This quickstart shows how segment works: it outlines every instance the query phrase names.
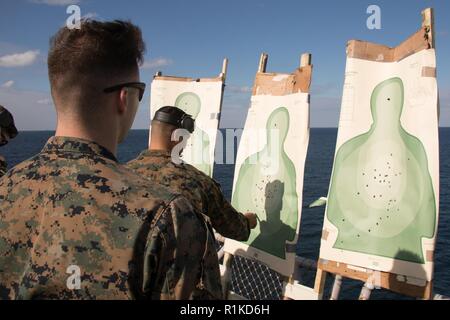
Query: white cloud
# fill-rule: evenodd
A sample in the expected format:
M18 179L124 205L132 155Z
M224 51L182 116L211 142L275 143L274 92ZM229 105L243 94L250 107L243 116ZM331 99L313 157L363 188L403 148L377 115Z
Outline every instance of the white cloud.
M69 5L76 4L80 3L80 0L30 0L30 2L38 4L43 4L53 6L64 6Z
M0 87L5 88L10 88L14 85L14 81L10 80L8 81L7 81L0 86Z
M141 66L141 68L146 69L153 69L169 65L170 65L174 62L170 59L166 58L155 58L157 59L153 59L146 62Z
M27 66L33 64L36 60L39 54L39 50L35 50L33 51L27 51L23 53L17 53L8 55L0 56L0 67L20 67Z

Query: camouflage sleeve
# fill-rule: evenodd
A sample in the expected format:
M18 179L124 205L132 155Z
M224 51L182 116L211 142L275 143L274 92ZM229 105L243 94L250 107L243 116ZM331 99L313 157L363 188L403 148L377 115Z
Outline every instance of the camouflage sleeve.
M0 155L0 177L2 177L7 171L7 163L3 156Z
M224 196L219 183L211 179L213 182L208 190L208 215L214 229L219 232L222 236L239 241L246 241L250 234L250 230L247 218L241 213L234 209L228 200Z
M144 263L144 292L153 299L193 299L196 288L202 283L203 272L203 261L208 253L206 244L208 232L200 215L194 212L191 205L183 197L178 197L167 206L159 215L148 239L146 249L146 255ZM217 271L217 276L213 283L220 285L220 276ZM218 269L217 255L214 251L216 264Z

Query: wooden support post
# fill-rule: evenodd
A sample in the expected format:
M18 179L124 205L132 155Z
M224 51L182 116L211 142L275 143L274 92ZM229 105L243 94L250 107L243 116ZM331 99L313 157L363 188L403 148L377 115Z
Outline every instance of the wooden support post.
M300 62L300 67L304 67L310 65L311 65L311 54L309 53L304 53L301 55Z
M319 299L323 299L324 288L326 279L327 272L319 268L318 267L315 280L314 291L318 294L319 298Z
M371 295L372 291L374 288L373 284L369 282L366 282L363 286L360 293L359 300L369 300Z
M259 73L265 73L266 71L267 62L268 58L268 54L264 53L262 53L260 59L258 70Z
M333 286L331 295L330 300L338 300L340 292L342 282L343 278L341 275L335 275L335 278Z
M228 59L226 58L224 58L222 68L222 72L221 70L220 76L223 80L225 82L227 74L228 64Z
M426 30L429 43L431 48L435 48L435 42L434 21L434 9L432 8L428 8L422 11L422 25Z

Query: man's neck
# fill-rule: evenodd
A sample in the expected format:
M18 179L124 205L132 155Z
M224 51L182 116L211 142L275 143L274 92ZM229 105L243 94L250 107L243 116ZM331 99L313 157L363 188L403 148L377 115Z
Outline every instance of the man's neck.
M170 153L172 148L169 145L165 144L151 142L149 149L149 150L153 151L157 151L168 152Z
M148 149L151 150L167 152L171 152L173 147L171 143L168 143L164 141L160 141L163 139L152 139L150 143L150 145Z
M89 128L81 126L75 126L70 123L63 123L58 123L56 131L55 136L70 137L88 140L96 143L102 146L108 150L115 155L117 154L117 143L116 137L112 134L113 130L109 132L105 132L100 129Z

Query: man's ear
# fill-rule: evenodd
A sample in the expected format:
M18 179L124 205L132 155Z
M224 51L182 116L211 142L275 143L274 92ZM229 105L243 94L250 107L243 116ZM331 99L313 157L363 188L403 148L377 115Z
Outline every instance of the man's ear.
M121 114L125 113L128 107L128 101L129 103L128 96L128 90L127 88L123 88L120 92L119 97L119 110L118 108L119 114Z

